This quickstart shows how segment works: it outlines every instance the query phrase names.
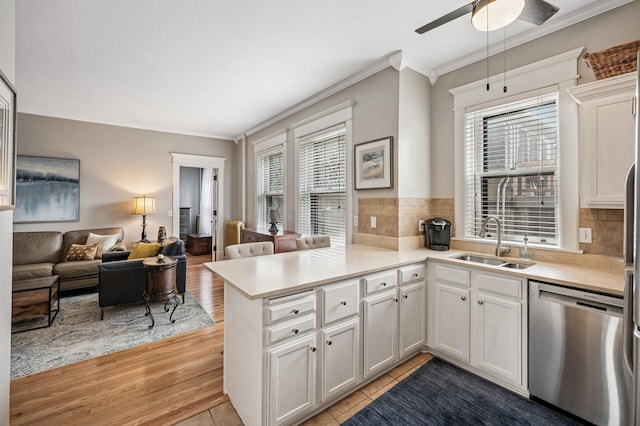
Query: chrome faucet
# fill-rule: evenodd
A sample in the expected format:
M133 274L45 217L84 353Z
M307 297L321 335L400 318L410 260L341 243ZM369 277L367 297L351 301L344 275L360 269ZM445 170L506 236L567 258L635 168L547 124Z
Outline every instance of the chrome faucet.
M496 216L487 216L482 223L480 232L479 237L484 238L486 234L486 230L489 220L494 220L496 224L497 228L497 243L495 251L495 255L499 257L506 253L510 253L510 247L507 245L502 246L501 224L499 220Z

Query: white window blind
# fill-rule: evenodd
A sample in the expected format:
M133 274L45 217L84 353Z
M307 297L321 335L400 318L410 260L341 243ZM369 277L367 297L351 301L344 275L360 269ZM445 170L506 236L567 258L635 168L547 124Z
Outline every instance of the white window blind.
M330 235L332 246L344 245L346 241L346 224L347 220L346 193L346 125L342 124L298 139L299 147L298 176L298 231L306 236L315 235Z
M531 243L552 246L559 246L558 171L558 97L556 92L533 98L472 112L465 113L465 231L466 237L478 237L482 220L488 216L496 216L501 222L504 241L521 242L526 235ZM492 220L486 236L497 239L495 225Z
M278 229L285 229L284 198L284 183L285 151L283 143L258 153L256 155L256 227L270 227L270 222L271 208L275 208L277 212Z

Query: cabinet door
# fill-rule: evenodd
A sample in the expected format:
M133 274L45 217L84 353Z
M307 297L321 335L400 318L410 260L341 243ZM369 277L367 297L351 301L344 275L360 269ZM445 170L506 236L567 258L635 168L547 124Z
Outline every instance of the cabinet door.
M364 299L364 347L364 377L366 378L394 363L397 359L398 335L398 301L395 288L394 289L375 296L371 296Z
M360 363L360 335L359 318L355 318L346 322L327 328L322 331L322 343L323 347L322 362L322 401L325 401L347 389L359 381Z
M316 371L316 333L311 336L299 339L287 344L280 345L268 350L269 390L268 398L269 402L269 424L277 425L287 422L302 413L315 407Z
M434 314L435 318L434 331L435 348L447 354L469 363L469 290L439 283L436 283L435 288Z
M400 305L399 336L399 354L400 358L425 344L425 306L426 302L425 293L425 281L400 288L400 297L399 301Z
M522 385L522 336L521 331L522 327L522 303L517 301L489 295L479 291L477 300L474 306L473 321L475 325L474 348L474 366L502 379L517 385Z

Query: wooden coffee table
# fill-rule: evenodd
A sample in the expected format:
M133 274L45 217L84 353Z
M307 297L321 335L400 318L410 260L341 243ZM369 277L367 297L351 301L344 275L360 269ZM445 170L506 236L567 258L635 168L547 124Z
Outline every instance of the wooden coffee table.
M20 328L11 332L13 333L31 330L39 328L50 327L59 310L59 287L60 283L58 274L50 276L32 279L15 281L12 282L12 325L17 324L27 319L35 319L38 317L47 317L46 325L42 325L42 321L34 321L35 326L29 327L30 326Z

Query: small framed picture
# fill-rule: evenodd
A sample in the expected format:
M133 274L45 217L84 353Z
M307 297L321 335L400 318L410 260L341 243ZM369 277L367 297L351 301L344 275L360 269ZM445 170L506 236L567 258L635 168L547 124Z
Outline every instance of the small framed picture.
M355 146L354 160L355 186L355 190L364 189L392 188L392 157L393 151L392 147L393 137L389 136L384 138L362 143Z

